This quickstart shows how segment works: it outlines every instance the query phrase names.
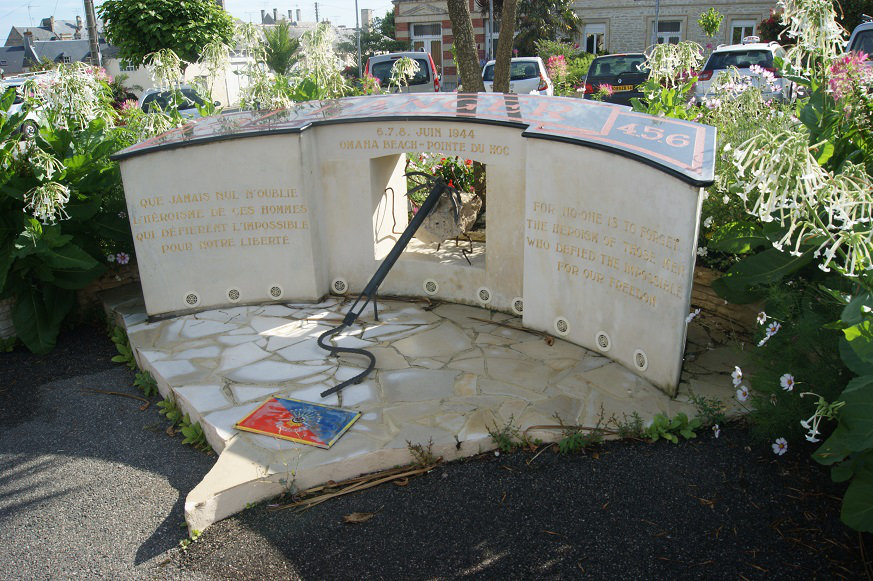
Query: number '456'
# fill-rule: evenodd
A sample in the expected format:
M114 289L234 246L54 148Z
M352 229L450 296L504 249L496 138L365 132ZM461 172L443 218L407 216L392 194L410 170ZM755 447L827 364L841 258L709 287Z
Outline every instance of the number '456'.
M690 136L680 133L665 134L664 130L660 128L652 126L643 127L640 132L637 124L626 124L616 129L632 137L637 137L661 143L665 143L673 147L684 147L689 145L691 141Z

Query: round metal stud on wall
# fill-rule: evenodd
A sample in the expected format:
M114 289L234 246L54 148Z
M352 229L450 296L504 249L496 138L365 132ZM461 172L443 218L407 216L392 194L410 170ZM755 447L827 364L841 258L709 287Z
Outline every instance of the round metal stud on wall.
M226 292L226 296L229 301L235 303L239 301L241 297L241 293L239 289L235 288L229 288Z
M186 307L190 308L199 306L200 302L200 298L199 294L194 291L189 291L185 293L183 299Z
M331 286L331 293L337 295L343 295L348 294L349 286L346 280L342 278L337 278L332 281Z
M272 299L277 299L281 298L284 294L283 288L277 284L272 284L268 289L268 293Z
M604 331L601 331L596 334L595 339L595 343L598 348L602 351L607 352L611 347L611 340L608 334Z
M423 289L426 294L431 295L436 295L439 291L439 285L436 280L432 279L427 279L423 281Z
M515 297L512 301L511 307L513 312L518 315L523 315L524 307L524 301L522 297Z
M644 351L638 349L634 351L633 360L635 366L639 371L643 372L647 370L648 366L648 361L647 356Z
M486 287L481 287L477 290L476 297L479 302L483 304L489 304L492 298L492 294L490 290Z
M554 320L553 325L554 329L559 335L564 336L568 335L570 330L570 323L566 318L559 316Z

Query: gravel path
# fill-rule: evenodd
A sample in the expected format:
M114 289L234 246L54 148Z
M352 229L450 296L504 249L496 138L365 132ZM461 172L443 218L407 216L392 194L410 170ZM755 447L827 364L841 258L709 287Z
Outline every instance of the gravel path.
M271 511L263 504L211 527L185 550L181 550L184 497L210 468L215 459L195 451L165 433L166 424L154 405L140 412L138 400L86 391L100 389L136 394L132 372L109 361L115 350L101 329L80 327L63 335L55 352L40 358L20 350L0 356L0 579L115 578L179 579L544 578L701 579L867 579L860 551L862 538L838 522L840 488L800 452L777 459L749 441L742 427L727 427L718 441L708 435L679 445L611 442L585 455L562 456L551 452L484 456L443 466L402 486L389 484L327 502L305 512ZM375 514L364 523L346 524L343 517L355 512ZM869 568L873 538L863 537Z

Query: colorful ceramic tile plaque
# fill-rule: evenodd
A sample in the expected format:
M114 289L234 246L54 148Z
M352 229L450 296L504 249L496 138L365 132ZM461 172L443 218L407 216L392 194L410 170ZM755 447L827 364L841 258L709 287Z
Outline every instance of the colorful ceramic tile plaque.
M325 405L285 398L274 397L268 400L235 425L237 429L266 435L327 449L331 447L348 428L360 417L361 413Z

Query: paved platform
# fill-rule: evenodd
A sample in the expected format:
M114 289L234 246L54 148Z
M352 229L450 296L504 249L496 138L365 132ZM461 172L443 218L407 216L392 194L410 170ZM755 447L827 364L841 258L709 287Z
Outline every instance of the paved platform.
M512 424L521 428L558 424L594 426L600 421L637 412L646 420L660 412L673 415L681 411L694 415L688 393L718 398L730 405L733 394L730 373L738 357L732 348L715 341L699 318L690 324L680 394L673 400L632 372L598 354L558 339L522 329L520 317L464 305L395 300L380 301L378 322L369 307L357 325L333 341L340 346L365 347L376 356L377 366L364 382L322 399L319 392L359 373L365 363L361 356L331 357L315 343L320 334L339 323L349 304L345 298L329 298L318 304L275 304L211 310L149 323L138 288L131 287L106 297L108 307L125 327L141 367L153 373L163 397L174 397L181 409L202 426L210 444L219 455L215 466L186 499L185 511L190 530L202 530L214 522L244 509L247 504L333 480L339 480L411 462L410 444L432 445L432 453L447 460L474 455L496 448L488 432ZM326 450L237 430L232 426L273 394L362 411L362 416L331 449ZM527 436L548 442L561 438L560 430L534 429Z

